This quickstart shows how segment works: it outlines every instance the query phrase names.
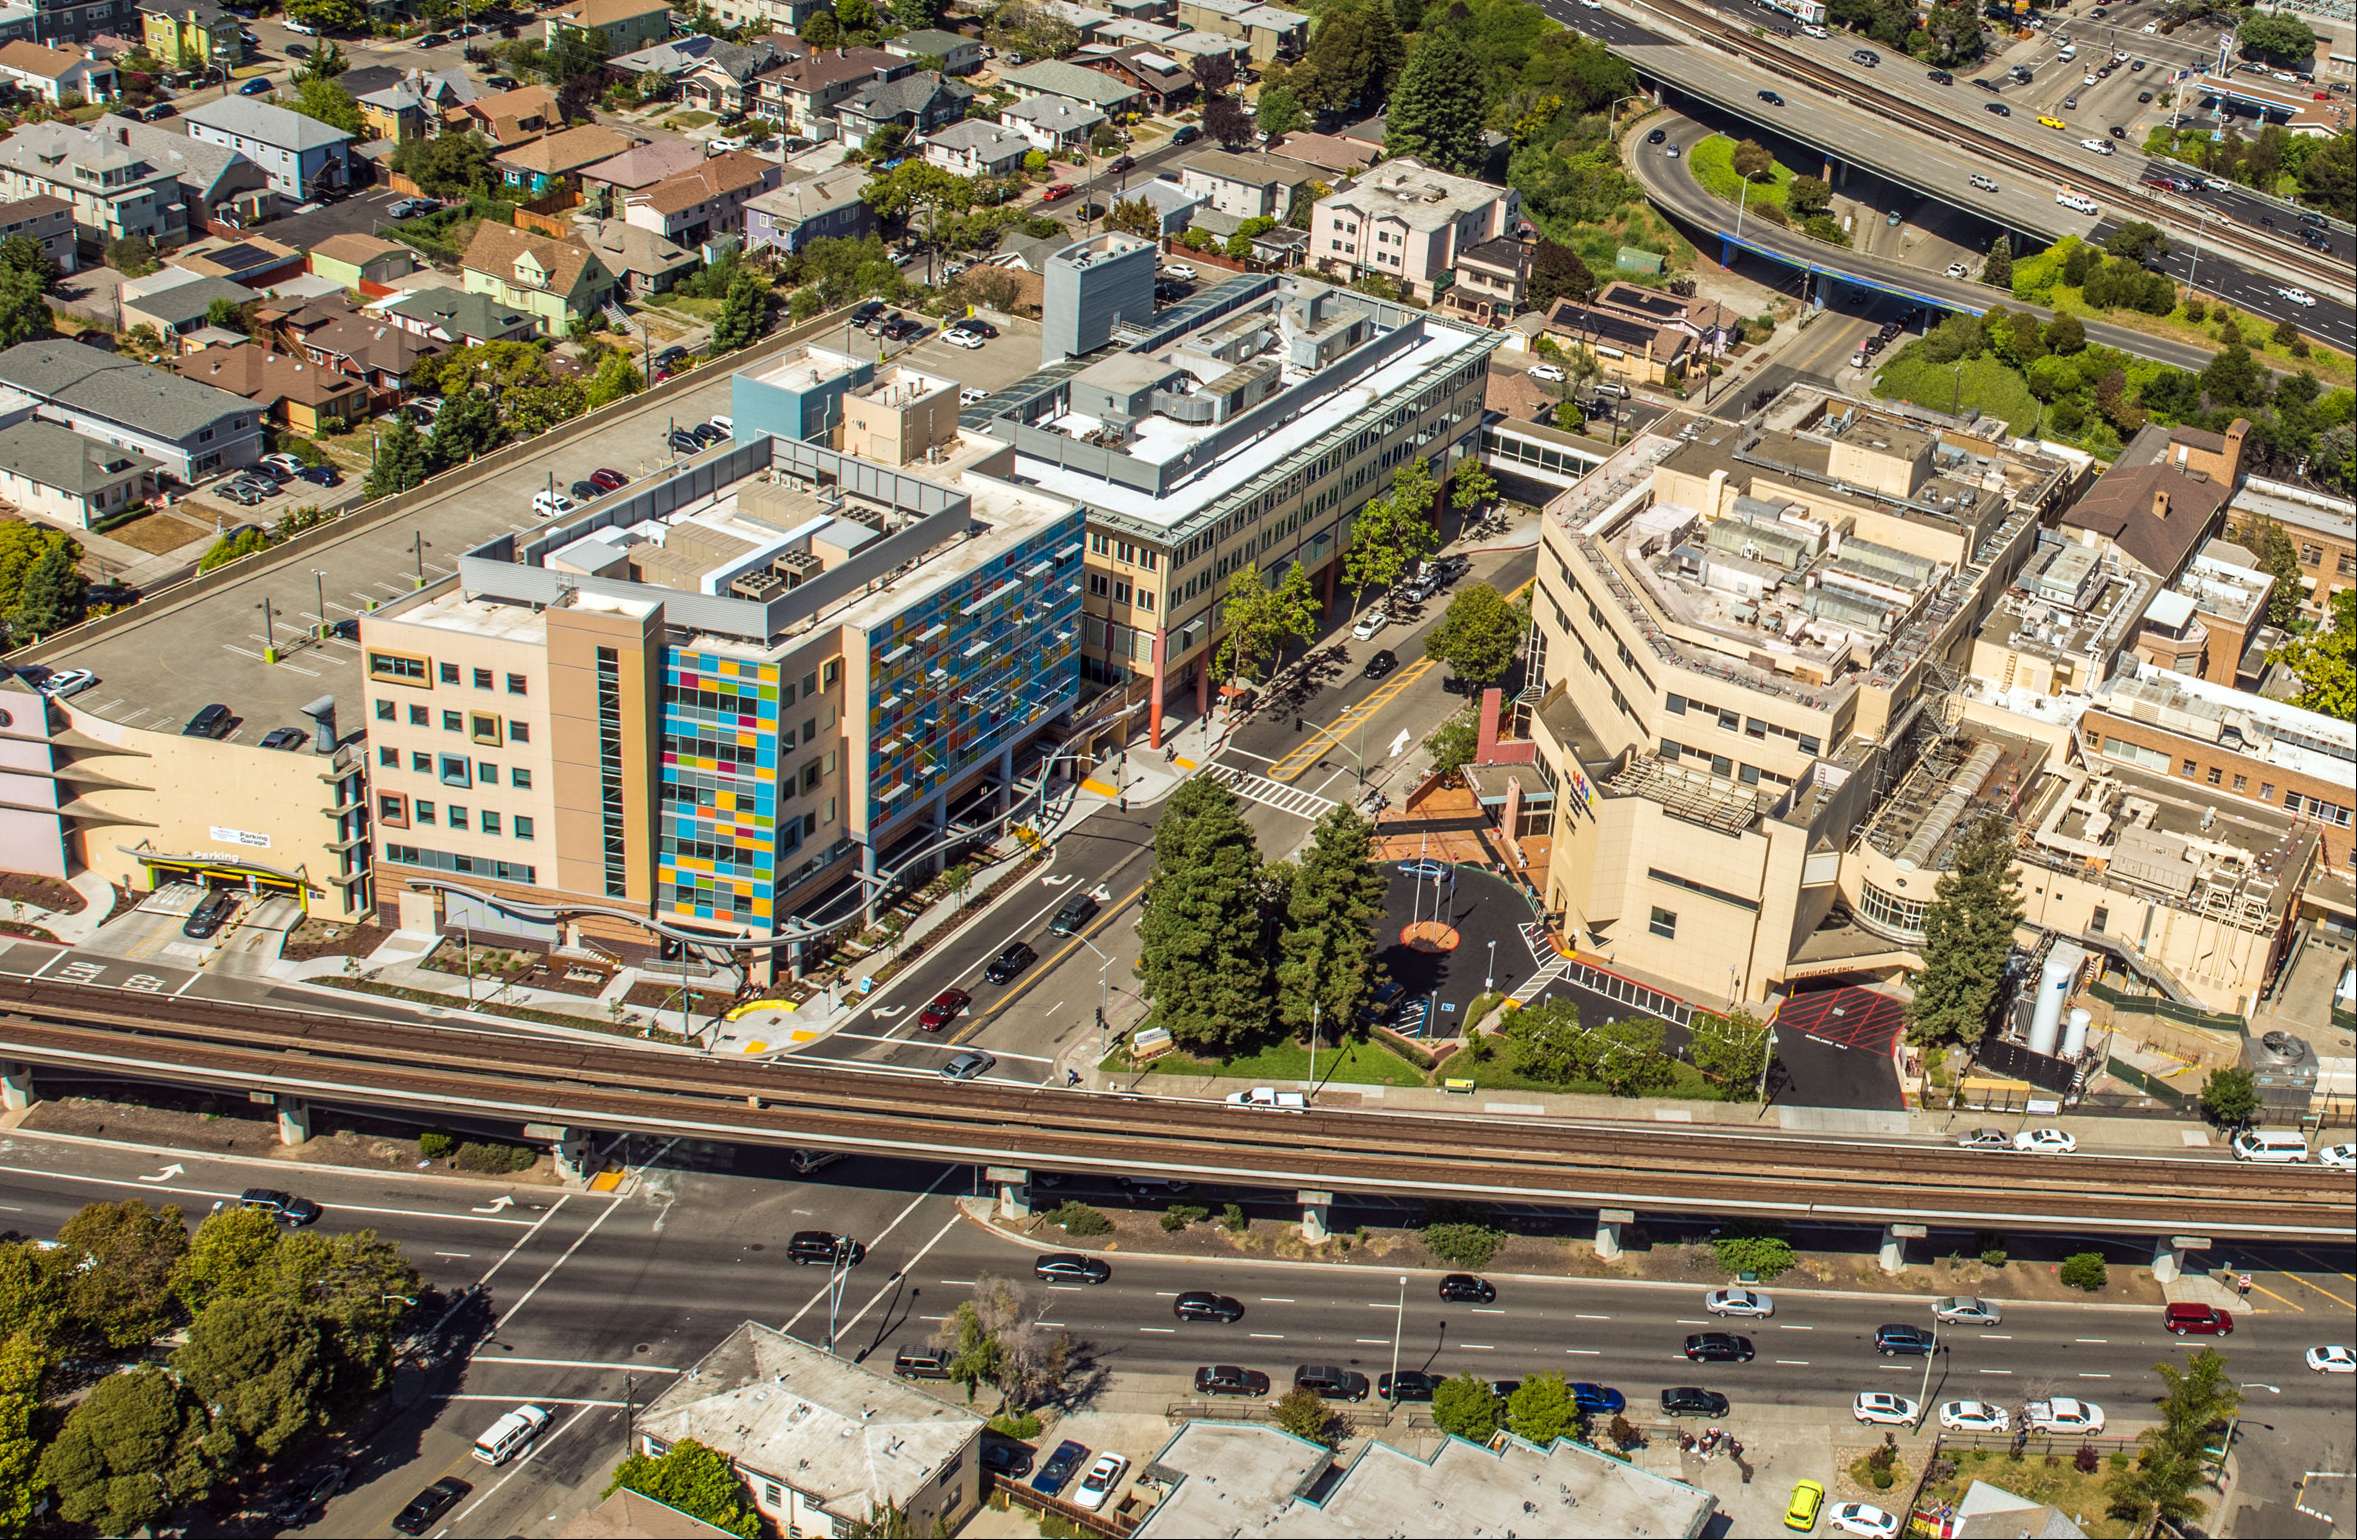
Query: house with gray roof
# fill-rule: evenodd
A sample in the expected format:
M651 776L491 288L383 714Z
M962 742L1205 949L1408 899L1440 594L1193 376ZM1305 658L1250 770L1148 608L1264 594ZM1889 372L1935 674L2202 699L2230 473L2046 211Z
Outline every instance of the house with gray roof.
M254 98L228 96L191 107L182 114L190 139L232 149L261 167L273 191L304 201L350 186L349 153L354 136L315 119Z
M868 175L864 166L847 166L791 181L747 201L744 237L748 250L770 245L791 255L817 239L859 238L875 231L876 217L861 195Z
M885 41L882 46L889 52L912 61L930 59L940 61L938 67L943 73L955 76L970 74L979 68L984 59L983 46L980 39L938 29L928 29L913 31Z
M127 121L110 116L100 121L110 127L107 133L55 121L26 123L0 143L0 200L51 197L68 205L78 237L94 246L137 234L165 244L185 239L188 214L174 174L118 141L110 126Z
M240 397L115 354L72 341L42 339L0 351L0 385L26 399L36 416L92 438L154 458L164 473L191 485L221 472L255 464L263 450L261 410Z
M927 162L961 176L1007 175L1019 170L1031 146L1029 141L1013 130L981 120L965 119L922 135L923 155Z
M1143 104L1144 94L1132 83L1064 60L1043 60L1005 72L1001 78L1008 87L1030 97L1047 96L1060 97L1098 109L1109 117L1137 109Z
M837 105L833 113L839 139L854 148L863 148L871 136L889 125L898 125L916 135L962 120L975 94L971 89L932 71L918 71L862 87Z
M1096 127L1108 122L1106 112L1062 96L1040 95L1024 99L1001 110L999 124L1023 136L1032 147L1051 154L1085 145Z
M459 345L508 340L530 340L539 334L538 322L529 312L498 302L489 295L445 287L420 288L374 307L402 329L435 341Z
M119 290L118 304L123 328L152 327L162 338L173 339L206 324L211 307L219 301L236 308L258 298L254 289L229 279L168 266L144 278L126 281Z
M154 495L157 461L148 455L86 437L67 428L29 416L0 429L0 497L17 510L72 529L87 529L92 521Z

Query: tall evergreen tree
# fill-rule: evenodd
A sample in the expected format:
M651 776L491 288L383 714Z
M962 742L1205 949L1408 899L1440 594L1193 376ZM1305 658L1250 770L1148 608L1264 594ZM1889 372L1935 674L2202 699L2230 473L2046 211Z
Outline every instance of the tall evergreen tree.
M77 567L78 549L69 541L60 541L49 546L26 571L9 619L10 632L21 639L47 634L75 621L81 615L86 584Z
M2009 235L2001 233L1988 251L1981 274L1981 280L1984 284L2010 291L2012 279L2012 253Z
M1913 977L1914 994L1908 1010L1908 1036L1915 1043L1978 1043L1992 1016L2017 925L2022 921L2021 893L2013 871L2013 843L2008 821L1994 814L1974 825L1960 840L1952 869L1940 876L1924 918L1923 966Z
M1321 1039L1330 1041L1353 1028L1372 997L1375 984L1374 928L1382 913L1387 877L1373 860L1374 826L1347 806L1336 806L1316 823L1311 844L1293 870L1275 972L1278 1021L1291 1032L1306 1032L1316 1018Z
M373 462L363 487L364 495L374 498L405 491L421 482L429 472L426 444L406 415L395 412L377 440Z
M1168 1029L1181 1048L1226 1056L1266 1036L1272 1015L1262 911L1263 877L1261 857L1232 790L1216 782L1197 777L1184 783L1169 801L1155 831L1155 868L1148 882L1138 926L1141 991L1154 1005L1154 1022Z
M1387 117L1386 155L1393 158L1412 156L1450 172L1469 174L1479 169L1484 157L1482 130L1489 95L1479 62L1451 28L1426 33L1402 72L1390 99Z

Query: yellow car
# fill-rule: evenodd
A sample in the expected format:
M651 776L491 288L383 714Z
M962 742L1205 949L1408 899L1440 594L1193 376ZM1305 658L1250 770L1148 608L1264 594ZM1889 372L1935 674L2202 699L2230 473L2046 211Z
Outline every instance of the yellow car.
M1826 1496L1825 1487L1815 1480L1803 1480L1796 1484L1784 1521L1787 1529L1805 1533L1814 1529Z
M2039 125L2058 130L2063 130L2067 127L2063 121L2051 116L2041 115L2038 119Z

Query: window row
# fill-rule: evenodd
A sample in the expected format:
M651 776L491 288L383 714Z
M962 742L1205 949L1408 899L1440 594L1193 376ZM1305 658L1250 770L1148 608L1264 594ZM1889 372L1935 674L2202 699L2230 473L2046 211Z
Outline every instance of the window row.
M388 792L378 792L378 822L391 827L440 826L456 831L471 831L496 836L507 834L520 841L533 841L536 831L534 817L520 814L509 817L493 809L473 809L458 803L444 803L438 808L434 801Z
M504 718L494 713L442 709L437 716L441 731L467 734L474 742L495 745L505 742L528 743L532 740L530 724L520 719ZM373 701L374 718L379 722L392 723L405 719L409 726L432 729L438 722L435 711L421 704L408 704L405 714L393 700L380 698Z
M466 756L410 751L407 767L414 773L437 776L442 784L452 786L499 785L501 777L500 766L487 761L470 761ZM530 790L534 784L532 772L524 767L510 766L507 773L509 785L518 790ZM401 751L389 746L379 746L378 763L381 768L396 769L401 767Z

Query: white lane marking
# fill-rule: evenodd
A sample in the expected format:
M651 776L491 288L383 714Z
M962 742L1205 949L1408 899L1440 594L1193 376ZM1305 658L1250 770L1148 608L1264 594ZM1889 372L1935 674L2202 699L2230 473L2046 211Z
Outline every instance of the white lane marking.
M1142 1333L1151 1334L1172 1334L1176 1328L1166 1327L1141 1327L1137 1329Z
M503 1356L497 1359L486 1359L479 1362L478 1367L511 1365L650 1373L655 1374L680 1374L684 1370L642 1363Z
M1255 1332L1247 1334L1252 1338L1258 1340L1284 1340L1284 1334Z
M2088 1344L2098 1344L2107 1343L2109 1339L2097 1337L2080 1337L2074 1339L2077 1343Z
M925 1190L913 1198L875 1238L870 1244L870 1250L896 1229L920 1203L932 1195L951 1174L961 1168L955 1166L945 1166L941 1172ZM798 1311L777 1329L782 1333L787 1333L827 1295L829 1289L822 1284Z
M907 1280L908 1272L953 1228L960 1222L961 1216L953 1211L949 1219L911 1258L904 1268L887 1279L860 1309L841 1324L837 1337L846 1336L869 1311L888 1294L894 1291Z
M1388 1345L1391 1339L1387 1338L1361 1338L1354 1339L1356 1343L1363 1345Z
M546 1283L550 1277L572 1257L621 1206L619 1202L609 1202L601 1212L544 1271L515 1303L499 1313L499 1327L503 1331Z
M1806 1366L1809 1361L1803 1360L1775 1359L1774 1362L1780 1365L1791 1366Z
M553 1444L593 1408L591 1404L581 1404L579 1410L547 1436L536 1440L524 1456L496 1483L467 1508L453 1517L451 1525L456 1526L494 1497L501 1489L544 1451ZM608 1407L614 1403L596 1403Z
M2109 1373L2081 1372L2078 1377L2084 1379L2108 1379L2112 1377Z
M2012 1334L1984 1334L1981 1340L1990 1341L2008 1341L2013 1340Z
M572 1194L560 1194L556 1202L477 1280L478 1287L486 1285L520 1250L534 1239L540 1229L564 1207Z
M1489 1351L1496 1351L1495 1346L1490 1344L1468 1343L1459 1344L1464 1350Z
M116 1179L68 1172L0 1165L0 1172L108 1187L133 1189L192 1197L228 1200L237 1198L238 1193L156 1182L146 1179ZM332 1213L366 1214L479 1223L493 1223L522 1228L534 1222L518 1218L487 1219L438 1211L339 1204L324 1205Z
M2014 1372L2009 1369L1987 1368L1976 1370L1979 1374L1993 1376L2011 1376Z
M1575 1356L1601 1356L1601 1350L1583 1349L1565 1349L1567 1354Z
M1796 1331L1814 1331L1814 1326L1782 1324L1780 1322L1776 1329Z
M1713 1324L1709 1321L1683 1318L1679 1318L1675 1323L1694 1326L1707 1326Z
M433 1255L440 1259L451 1260L459 1260L468 1259L471 1254L466 1252L434 1251Z
M1601 1314L1577 1313L1573 1318L1584 1320L1609 1320L1614 1318L1609 1315Z
M546 1406L569 1406L587 1409L599 1408L622 1409L626 1403L620 1400L535 1396L534 1403ZM453 1393L429 1398L451 1402L489 1402L513 1404L519 1399L513 1395L496 1395L485 1393Z
M1471 1313L1499 1314L1501 1315L1507 1312L1501 1307L1471 1307Z
M943 1278L940 1282L945 1285L960 1287L975 1287L979 1285L976 1280Z
M1257 1301L1264 1303L1292 1303L1296 1302L1292 1297L1280 1297L1260 1296Z

